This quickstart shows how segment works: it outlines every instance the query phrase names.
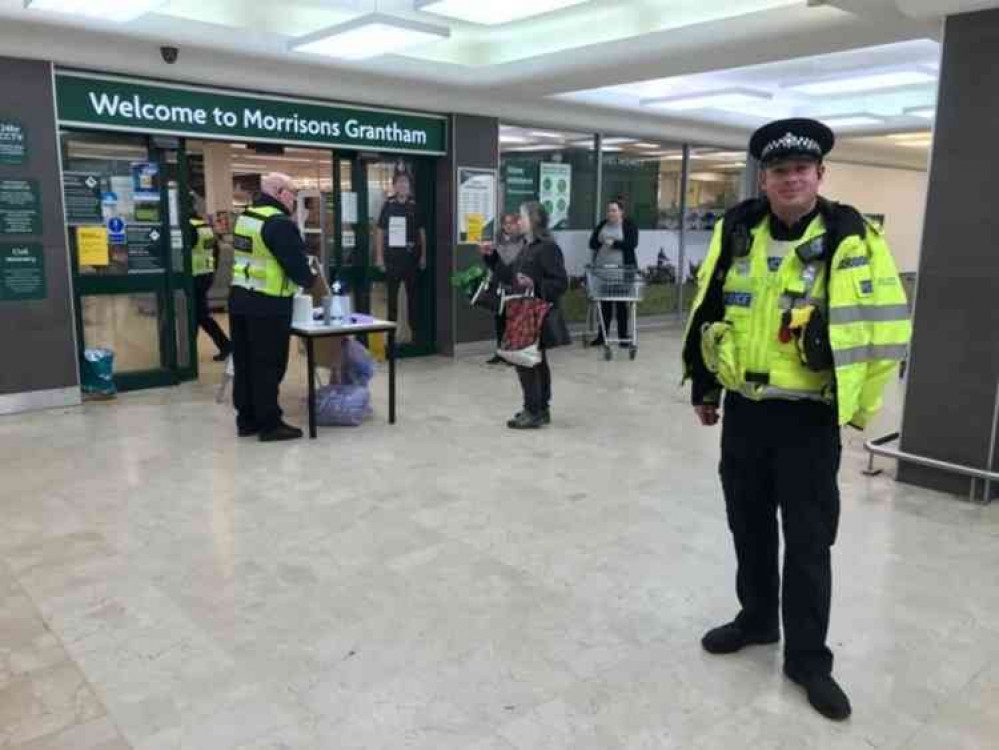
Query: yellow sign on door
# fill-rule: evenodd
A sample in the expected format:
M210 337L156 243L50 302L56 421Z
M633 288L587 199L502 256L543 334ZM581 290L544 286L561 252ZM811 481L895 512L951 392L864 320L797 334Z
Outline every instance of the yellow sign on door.
M81 226L76 228L77 247L80 266L108 266L110 261L109 255L108 236L106 228L102 226Z
M483 233L485 222L485 218L483 214L479 213L471 213L467 215L467 232L468 242L477 243L481 242L483 238Z

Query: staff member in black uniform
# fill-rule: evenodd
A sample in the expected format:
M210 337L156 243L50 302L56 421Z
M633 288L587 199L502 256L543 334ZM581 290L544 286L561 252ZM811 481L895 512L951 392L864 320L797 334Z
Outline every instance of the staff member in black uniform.
M233 399L237 414L237 430L240 437L255 435L263 442L280 441L302 438L302 431L283 422L278 400L280 384L285 374L288 361L294 296L300 287L310 288L315 280L303 239L291 216L295 203L297 191L291 178L284 174L272 173L263 177L261 185L262 195L238 218L234 231L234 272L229 304L235 373Z
M377 224L375 243L375 266L386 272L388 300L388 319L394 322L398 322L398 298L400 286L404 284L406 289L408 322L415 344L420 341L422 333L419 316L419 273L426 268L426 233L423 215L411 192L412 188L410 176L404 172L397 172L393 179L393 195L384 203Z
M196 319L200 327L210 336L218 351L213 359L217 362L225 361L231 353L231 342L211 314L208 301L208 294L214 282L216 269L218 264L218 250L212 227L202 218L204 200L192 191L193 212L189 222L189 243L192 250L192 269L194 283Z

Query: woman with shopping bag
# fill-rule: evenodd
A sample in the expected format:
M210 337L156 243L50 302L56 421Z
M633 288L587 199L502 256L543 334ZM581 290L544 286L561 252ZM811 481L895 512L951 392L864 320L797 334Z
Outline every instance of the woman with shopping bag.
M569 286L562 252L549 231L549 213L542 204L533 202L522 205L520 216L521 229L528 243L511 264L505 265L493 248L483 247L483 254L487 264L502 283L510 289L512 298L505 302L506 331L499 355L514 363L523 391L524 409L506 424L512 429L537 429L551 422L550 404L552 396L551 373L547 358L547 349L570 344L571 338L559 305L560 299Z

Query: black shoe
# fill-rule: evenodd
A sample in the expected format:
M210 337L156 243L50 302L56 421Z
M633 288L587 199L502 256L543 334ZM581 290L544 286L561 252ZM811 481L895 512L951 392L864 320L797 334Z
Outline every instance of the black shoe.
M486 365L492 365L503 364L507 361L497 355L494 355L493 357L486 361Z
M709 653L717 655L734 653L749 645L757 645L772 644L779 641L780 635L778 630L759 632L746 632L735 621L715 628L707 632L702 639L702 647Z
M544 424L543 419L541 415L535 415L527 411L523 411L507 422L507 426L511 429L521 430L538 429Z
M213 362L225 362L230 357L231 353L231 349L227 349L218 352L213 358Z
M541 421L543 425L550 425L552 420L551 417L551 413L549 407L542 410L539 416Z
M835 721L847 720L853 711L848 697L831 675L827 674L814 674L798 671L785 664L784 669L785 674L789 679L805 689L809 703L815 710L828 719Z
M301 429L293 427L282 422L276 427L265 432L261 432L259 438L260 442L276 442L294 440L302 438L304 433Z
M256 435L260 432L260 428L254 425L252 426L237 426L237 431L238 437L248 437Z
M627 349L631 347L632 346L630 342L626 341L621 341L618 346L622 349ZM621 337L624 338L626 337Z
M605 341L602 336L598 336L597 338L593 340L590 344L591 347L601 347L605 345Z

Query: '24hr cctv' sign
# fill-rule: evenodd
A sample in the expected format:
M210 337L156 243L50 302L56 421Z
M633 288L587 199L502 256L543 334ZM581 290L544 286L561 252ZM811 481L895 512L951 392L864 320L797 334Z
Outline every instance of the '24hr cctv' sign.
M56 73L56 87L59 122L64 126L149 132L198 137L288 143L352 149L367 149L430 154L446 153L446 122L444 117L371 109L350 108L318 102L211 89L71 73Z

